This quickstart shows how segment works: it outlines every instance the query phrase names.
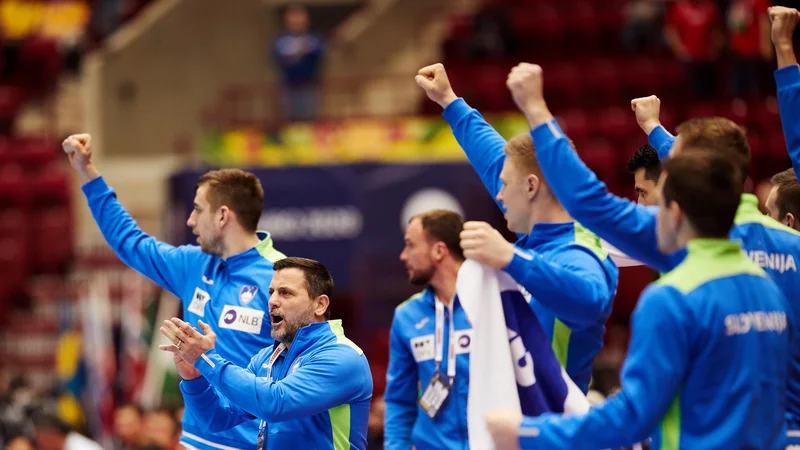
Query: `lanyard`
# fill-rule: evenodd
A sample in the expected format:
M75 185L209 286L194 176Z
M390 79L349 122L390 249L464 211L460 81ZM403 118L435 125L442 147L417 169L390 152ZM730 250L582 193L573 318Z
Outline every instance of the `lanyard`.
M434 341L435 353L434 357L435 365L435 369L438 374L443 358L444 305L437 297L435 300L435 330ZM454 348L455 334L454 328L453 311L452 306L454 300L451 300L448 309L450 317L449 326L447 362L447 375L451 384L456 376L456 356Z
M268 366L267 379L268 381L272 381L271 375L273 366L277 359L280 355L286 348L284 344L280 343L274 351L272 355L269 360Z

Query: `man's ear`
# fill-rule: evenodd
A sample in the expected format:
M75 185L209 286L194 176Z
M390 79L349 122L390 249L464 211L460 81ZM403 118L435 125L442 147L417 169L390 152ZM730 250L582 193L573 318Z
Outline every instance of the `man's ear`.
M541 181L537 175L533 174L529 174L526 178L526 189L529 200L533 199L539 191L541 187Z
M794 228L797 223L796 219L792 213L787 213L785 217L786 223L786 225L790 227L790 228Z
M323 294L319 296L315 299L314 311L315 315L321 316L325 316L326 311L330 306L330 300L328 296Z

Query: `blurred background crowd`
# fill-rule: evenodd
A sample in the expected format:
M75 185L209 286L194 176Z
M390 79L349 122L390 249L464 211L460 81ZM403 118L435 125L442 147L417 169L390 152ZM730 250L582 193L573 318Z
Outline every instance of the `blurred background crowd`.
M441 206L504 229L504 221L467 162L435 104L428 101L412 80L419 66L444 62L455 90L507 137L527 130L504 85L509 69L521 60L543 65L548 103L586 161L615 194L636 198L626 161L646 140L629 108L629 99L654 94L662 98L661 120L668 129L690 117L725 116L746 127L753 154L748 188L765 200L771 175L788 166L771 72L774 67L766 9L774 4L798 8L798 1L742 0L333 0L0 0L0 407L0 442L8 449L27 449L37 438L41 449L61 449L76 430L110 449L174 449L180 429L181 399L170 355L160 354L153 323L180 314L179 301L116 260L99 234L58 144L68 134L84 131L94 134L95 162L144 230L172 244L194 243L186 222L197 177L211 167L232 166L253 169L266 188L265 208L259 228L271 231L277 249L284 253L318 259L330 267L337 284L333 311L371 360L375 389L370 433L380 435L390 321L395 307L414 292L398 259L402 246L402 227L413 213ZM656 277L649 268L622 268L614 312L607 325L606 346L596 361L592 397L603 398L618 388L618 370L627 349L629 317L642 288ZM381 439L372 439L370 445L380 449Z

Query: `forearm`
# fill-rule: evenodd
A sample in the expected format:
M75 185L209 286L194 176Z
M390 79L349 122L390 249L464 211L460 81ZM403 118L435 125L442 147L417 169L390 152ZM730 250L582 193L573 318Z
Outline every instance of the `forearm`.
M222 400L205 378L201 377L195 380L180 382L180 390L182 391L185 405L194 417L199 420L201 425L213 432L223 431L234 427L241 423L255 418L233 405Z
M559 319L574 323L594 323L608 308L611 296L601 273L595 273L575 267L567 267L545 260L541 255L525 253L517 250L510 264L504 269L512 278L529 292L535 292L537 301L554 313Z
M798 64L795 53L793 48L793 44L791 40L774 44L774 47L777 58L778 69Z
M504 149L506 142L504 138L486 122L479 112L472 108L462 99L458 99L448 104L443 113L443 117L447 120L457 141L465 153L472 166L492 196L496 197L501 187L499 178L505 159Z
M800 175L800 125L798 125L797 120L800 116L800 67L796 64L792 64L779 69L775 73L775 77L778 90L778 96L782 128L790 157L794 168Z
M85 184L99 177L100 177L100 173L94 165L95 164L90 164L78 172L81 179L82 184Z
M538 161L551 189L562 205L576 221L629 256L663 272L671 270L683 257L663 255L658 249L655 230L655 216L645 208L611 194L606 187L583 162L571 146L568 140L553 119L533 129L532 135Z

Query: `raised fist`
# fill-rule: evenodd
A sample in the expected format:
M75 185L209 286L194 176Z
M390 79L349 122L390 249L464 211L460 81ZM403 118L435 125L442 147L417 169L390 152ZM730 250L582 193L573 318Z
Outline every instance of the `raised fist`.
M633 99L631 102L631 109L635 112L637 123L647 135L660 125L660 108L661 100L656 96L652 95L647 97Z
M76 171L83 171L87 166L91 164L92 146L92 137L88 134L76 134L70 136L63 141L62 146L63 150L67 153L70 163Z
M769 7L768 14L771 25L771 38L774 45L792 45L792 36L800 18L800 13L796 9L777 6Z
M531 109L539 105L544 105L543 90L543 73L542 68L538 65L526 63L521 63L513 68L509 74L506 83L518 108L527 115Z
M430 99L445 108L453 101L458 99L452 88L444 67L440 62L420 69L415 78L416 83L423 88Z

